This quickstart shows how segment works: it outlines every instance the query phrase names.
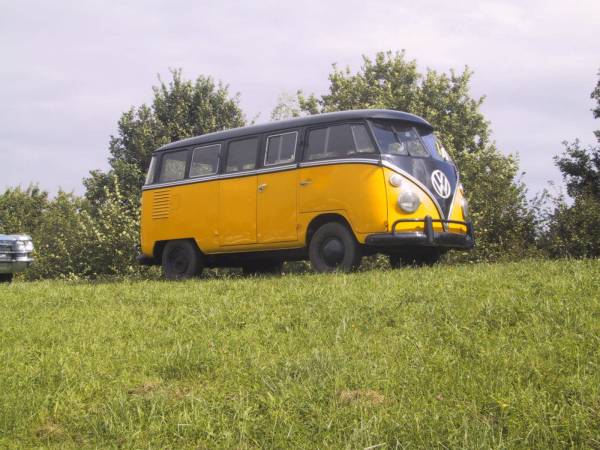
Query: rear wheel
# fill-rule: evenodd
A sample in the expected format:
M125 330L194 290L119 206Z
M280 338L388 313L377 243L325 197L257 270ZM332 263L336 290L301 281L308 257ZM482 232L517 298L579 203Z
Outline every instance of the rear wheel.
M359 246L354 236L346 226L337 222L331 222L323 225L315 232L310 241L309 248L309 256L313 269L318 272L328 272L337 271L348 272L357 269L361 262L361 254Z
M192 242L187 240L168 241L163 251L162 258L162 266L165 277L170 280L191 278L200 274L203 268L200 253Z
M6 273L4 274L0 274L0 283L10 283L13 279L13 274L11 273Z
M283 263L279 261L260 261L246 264L242 266L242 270L244 275L248 276L261 275L279 275L282 271Z

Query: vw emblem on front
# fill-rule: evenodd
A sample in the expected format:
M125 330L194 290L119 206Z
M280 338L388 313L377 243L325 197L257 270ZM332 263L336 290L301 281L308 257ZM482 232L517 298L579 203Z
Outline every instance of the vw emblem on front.
M447 178L443 172L439 170L434 170L431 176L432 185L439 196L445 199L449 197L451 193L451 187L449 182Z

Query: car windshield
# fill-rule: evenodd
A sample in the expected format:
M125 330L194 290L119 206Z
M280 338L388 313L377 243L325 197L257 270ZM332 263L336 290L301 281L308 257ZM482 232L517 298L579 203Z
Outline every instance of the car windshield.
M381 150L383 154L425 157L430 156L419 136L419 134L414 126L400 122L385 122L374 122L373 126L376 138L379 144Z
M434 158L450 162L450 157L431 129L407 123L395 121L373 121L373 130L382 153L390 155L399 155L417 157L426 157L433 156Z
M423 142L434 158L449 162L453 162L452 161L449 154L446 150L441 141L432 130L423 129L419 129L419 133Z

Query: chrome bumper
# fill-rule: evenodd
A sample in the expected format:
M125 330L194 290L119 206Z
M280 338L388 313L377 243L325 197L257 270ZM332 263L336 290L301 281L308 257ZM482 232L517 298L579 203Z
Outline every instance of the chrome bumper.
M25 271L30 265L33 261L33 258L23 255L12 255L8 257L0 257L0 273L12 273Z
M380 233L368 235L365 242L368 246L377 247L398 247L410 245L451 248L460 249L471 249L475 244L473 229L471 222L466 222L450 220L432 219L429 215L422 219L404 219L398 220L393 224L391 233ZM467 230L466 234L446 232L436 232L433 228L433 223L454 224L465 226ZM396 228L399 223L423 223L423 232L397 232Z

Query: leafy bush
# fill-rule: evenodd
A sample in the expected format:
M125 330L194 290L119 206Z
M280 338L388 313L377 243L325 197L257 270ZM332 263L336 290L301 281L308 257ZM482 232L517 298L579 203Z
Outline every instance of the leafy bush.
M89 202L70 194L60 193L51 203L43 218L41 226L37 233L36 247L37 251L36 262L27 273L27 278L55 278L59 277L78 278L93 278L109 275L114 276L133 275L141 271L135 260L139 233L139 219L138 208L130 206L120 191L117 180L113 179L113 188L105 188L105 201L91 209Z
M561 198L556 201L555 209L548 219L547 228L540 238L540 246L546 250L551 257L592 257L596 258L600 257L600 201L591 195L577 196L571 207Z
M573 199L573 204L569 205L562 194L554 197L548 196L550 206L540 209L542 227L539 242L541 247L552 257L600 257L600 129L594 132L598 142L596 146L583 147L578 140L572 143L564 142L565 149L562 154L554 158L555 163L562 173L569 196ZM600 118L600 72L599 80L590 97L596 101L596 108L592 110L595 118Z
M42 190L36 185L32 185L24 190L20 187L8 188L4 193L0 194L0 233L4 234L25 233L31 233L39 228L43 215L49 204L48 193Z
M19 188L9 189L0 196L0 233L28 233L32 235L36 247L35 262L28 271L21 275L29 279L52 278L96 278L104 276L121 276L141 274L145 269L141 268L135 260L139 231L139 205L132 205L128 198L121 193L118 181L113 178L110 187L105 187L104 202L92 207L90 202L71 193L59 192L54 199L49 199L47 192L41 191L36 187L31 187L25 190Z

